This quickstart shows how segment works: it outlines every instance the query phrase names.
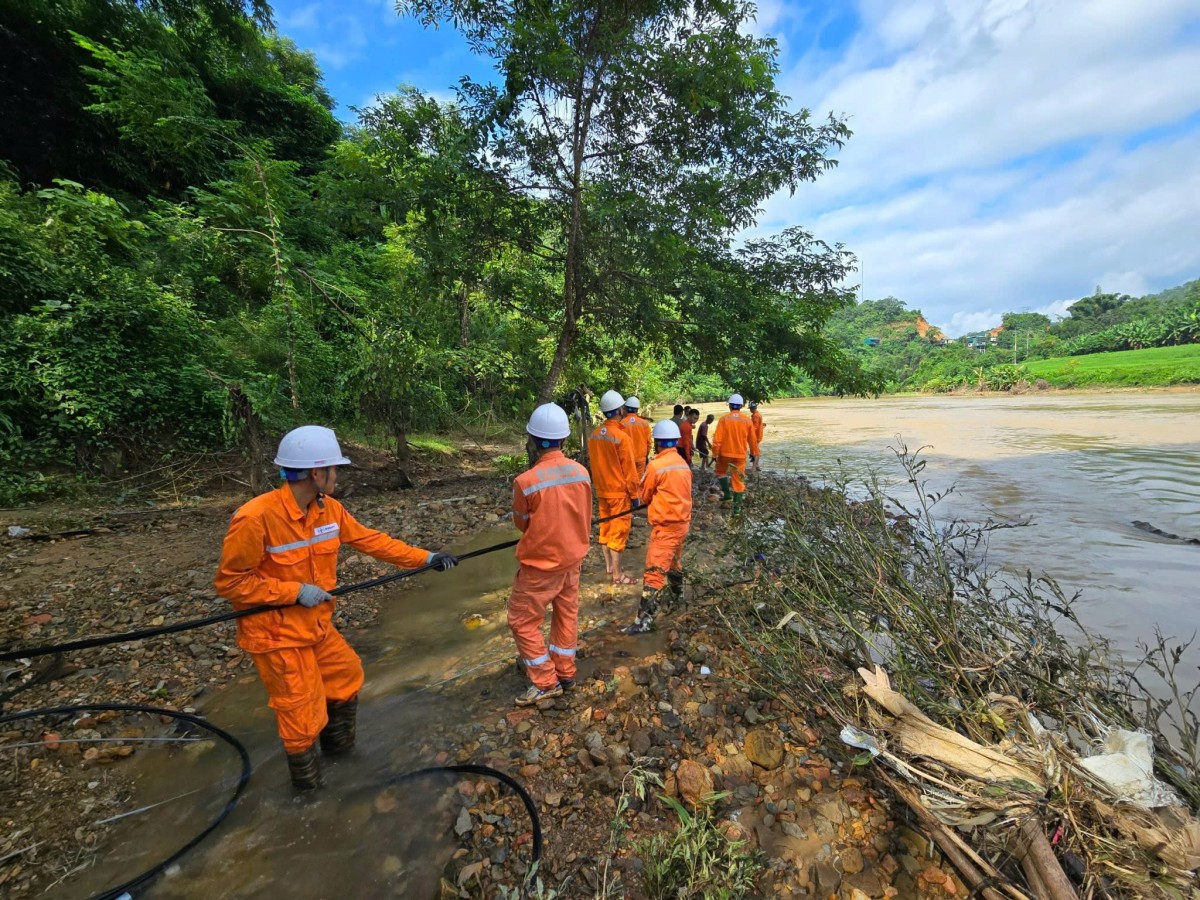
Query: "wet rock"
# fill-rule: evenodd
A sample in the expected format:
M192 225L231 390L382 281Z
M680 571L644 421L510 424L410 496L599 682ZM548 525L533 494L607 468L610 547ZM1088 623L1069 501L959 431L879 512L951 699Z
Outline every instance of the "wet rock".
M454 827L455 833L461 837L469 833L473 828L473 823L472 818L468 809L465 807L461 810Z
M712 793L714 788L712 774L703 766L692 760L683 760L676 771L675 775L680 795L688 805L695 807L707 796Z
M858 848L850 847L842 851L841 856L841 860L843 872L847 875L853 875L861 872L864 866L864 862L862 854Z
M633 732L629 738L629 747L632 752L640 756L646 755L652 746L652 739L649 731L643 729Z
M841 874L829 861L823 861L816 864L815 873L819 892L821 896L827 896L836 893L842 878Z
M757 728L747 733L745 741L745 755L751 762L768 770L776 769L782 764L784 756L784 749L782 741L776 734L764 728Z

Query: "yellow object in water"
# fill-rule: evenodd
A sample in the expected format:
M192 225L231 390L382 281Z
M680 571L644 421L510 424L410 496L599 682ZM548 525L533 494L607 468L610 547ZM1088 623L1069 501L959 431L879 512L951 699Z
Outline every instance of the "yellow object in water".
M487 623L487 619L478 613L468 615L462 620L467 629L476 629Z

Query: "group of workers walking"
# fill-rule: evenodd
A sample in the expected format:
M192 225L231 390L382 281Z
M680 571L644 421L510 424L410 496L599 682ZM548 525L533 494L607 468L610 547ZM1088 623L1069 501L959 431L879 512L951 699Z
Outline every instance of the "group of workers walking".
M618 586L638 583L620 569L635 508L646 507L650 529L638 613L626 633L648 632L665 600L679 600L683 590L682 552L693 510L693 451L700 453L703 469L711 455L723 498L740 512L748 458L757 469L763 423L754 403L751 416L742 412L742 396L733 394L709 441L711 414L691 441L700 411L677 406L675 417L652 424L641 416L639 399L608 390L600 400L603 420L591 435L591 472L561 451L571 429L566 411L551 402L534 409L526 428L537 461L513 482L513 522L522 533L516 548L518 567L508 602L508 623L531 684L514 702L525 707L572 689L576 674L580 569L590 546L593 485L599 502L600 542L609 579ZM284 481L279 488L250 500L234 513L225 540L214 587L239 610L266 605L279 607L237 620L238 645L250 655L269 696L295 788L306 791L321 784L321 757L347 753L355 744L357 700L364 678L361 660L332 623L338 551L342 544L402 568L452 569L459 560L448 553L417 548L359 524L334 497L338 466L350 464L331 429L309 425L295 429L284 437L275 460ZM550 641L547 645L542 630L548 608L551 613Z

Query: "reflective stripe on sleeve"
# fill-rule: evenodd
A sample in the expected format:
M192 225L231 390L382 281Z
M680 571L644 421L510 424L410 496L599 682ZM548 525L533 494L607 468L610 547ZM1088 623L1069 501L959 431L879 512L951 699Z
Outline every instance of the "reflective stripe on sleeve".
M549 652L555 654L563 656L575 656L577 652L575 648L569 649L562 648L552 644L549 644Z
M566 477L553 479L542 482L538 482L523 489L522 493L526 496L548 488L558 486L575 483L590 482L590 476L585 472Z
M662 467L656 471L660 473L664 473L677 470L691 470L691 467L684 463L680 463Z

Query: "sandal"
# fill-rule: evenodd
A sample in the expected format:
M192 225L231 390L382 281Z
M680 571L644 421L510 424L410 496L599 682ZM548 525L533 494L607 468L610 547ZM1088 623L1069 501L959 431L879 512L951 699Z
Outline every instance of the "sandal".
M623 573L619 579L613 579L611 583L614 585L635 585L640 584L640 580L632 576Z

